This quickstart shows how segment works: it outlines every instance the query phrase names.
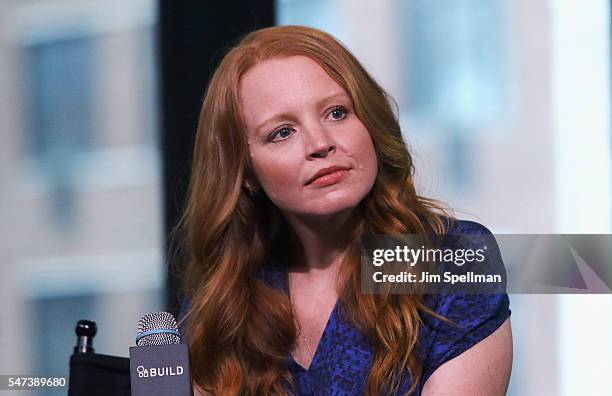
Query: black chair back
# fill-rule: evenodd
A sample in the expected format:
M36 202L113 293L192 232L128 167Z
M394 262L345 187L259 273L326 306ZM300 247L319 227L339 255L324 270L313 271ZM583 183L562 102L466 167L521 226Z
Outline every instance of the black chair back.
M68 396L131 396L130 373L130 362L129 358L118 357L92 353L74 353L70 359L70 372Z
M94 321L80 320L77 324L75 330L77 337L77 344L74 349L74 353L70 358L70 367L68 396L131 396L130 371L130 360L127 358L96 354L93 345L93 339L97 332L97 327Z

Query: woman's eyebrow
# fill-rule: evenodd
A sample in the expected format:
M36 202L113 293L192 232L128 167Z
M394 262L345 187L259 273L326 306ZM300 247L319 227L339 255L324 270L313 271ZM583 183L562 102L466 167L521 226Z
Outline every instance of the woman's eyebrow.
M349 97L347 93L343 91L339 91L339 92L334 93L324 98L317 101L316 106L319 107L323 105L326 102L330 101L334 99L348 99Z
M340 92L335 92L317 101L315 105L317 108L322 106L325 103L335 99L350 99L347 93L343 91L338 91ZM285 112L278 114L274 115L261 122L255 129L255 131L259 131L265 126L270 123L286 119L291 117L290 113Z

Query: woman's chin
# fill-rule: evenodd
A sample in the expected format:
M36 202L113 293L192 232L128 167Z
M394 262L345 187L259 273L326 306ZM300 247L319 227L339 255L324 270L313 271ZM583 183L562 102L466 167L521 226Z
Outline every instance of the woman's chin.
M304 216L315 218L332 218L336 216L341 216L351 212L358 205L360 201L354 200L339 202L317 202L317 205L307 208L303 209L300 214Z
M335 216L341 216L351 212L356 208L363 199L365 195L360 191L341 191L337 190L332 192L315 197L304 198L298 202L294 200L291 204L285 205L277 201L277 205L286 215L304 218L332 218Z

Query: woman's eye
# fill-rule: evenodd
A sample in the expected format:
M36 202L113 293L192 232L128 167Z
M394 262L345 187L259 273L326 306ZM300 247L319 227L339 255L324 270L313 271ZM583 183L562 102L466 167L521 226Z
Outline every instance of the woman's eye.
M275 141L284 140L288 138L291 135L292 131L289 127L284 127L272 133L270 137L270 140Z
M347 111L344 107L340 106L331 110L329 114L330 117L334 120L339 120L343 119L346 115Z

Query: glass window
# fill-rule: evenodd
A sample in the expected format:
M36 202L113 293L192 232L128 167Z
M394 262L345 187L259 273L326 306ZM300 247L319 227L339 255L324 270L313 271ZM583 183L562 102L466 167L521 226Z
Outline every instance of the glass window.
M160 160L158 137L157 81L155 47L157 20L156 2L152 0L133 0L118 2L111 7L104 1L49 1L25 2L15 0L1 2L0 83L7 94L0 97L0 192L2 275L0 279L0 311L7 320L0 322L0 368L3 373L67 375L69 359L75 342L74 327L78 319L89 319L98 322L98 334L93 343L98 353L128 357L142 313L163 309L164 279Z
M276 0L278 25L298 24L320 28L340 38L399 104L401 127L415 161L417 190L423 195L438 198L452 206L459 218L479 221L498 233L610 233L611 205L610 38L610 1L575 2L570 0L523 2L500 0L412 0L348 1ZM610 372L608 333L612 331L611 296L511 295L515 361L508 395L601 393L610 388L610 379L603 373ZM591 340L589 346L576 339Z

